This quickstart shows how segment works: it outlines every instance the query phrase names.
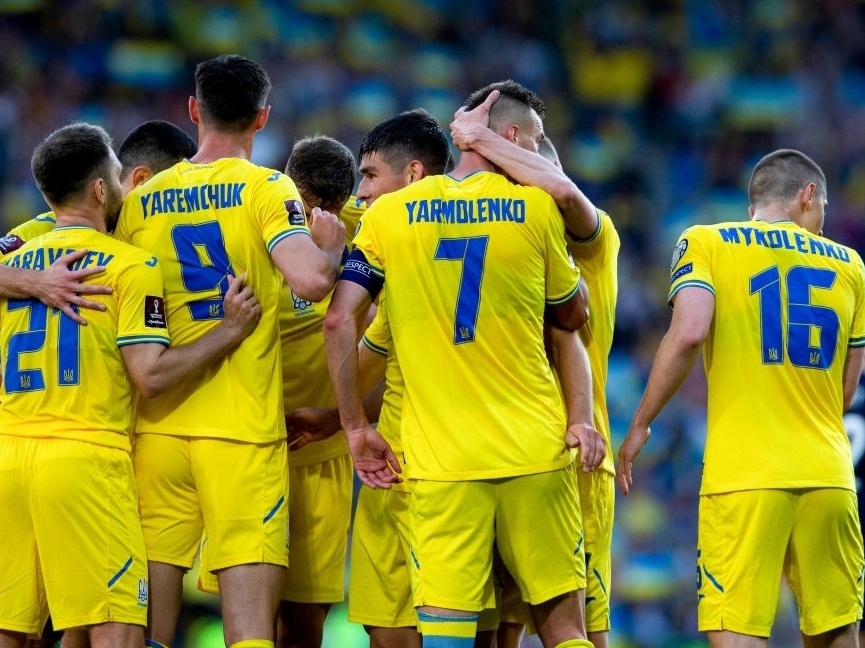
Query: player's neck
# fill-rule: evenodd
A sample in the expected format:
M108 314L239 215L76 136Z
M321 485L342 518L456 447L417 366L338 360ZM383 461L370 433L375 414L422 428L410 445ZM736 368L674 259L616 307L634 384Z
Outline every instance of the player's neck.
M103 233L107 233L107 226L103 216L99 213L94 213L86 208L78 206L54 208L57 228L70 226L89 227L97 230Z
M203 135L197 154L189 160L194 163L199 164L212 162L224 158L238 158L249 160L251 156L254 137L254 133L225 133L211 130Z
M456 179L460 180L478 171L496 171L495 166L485 158L479 154L473 151L464 151L461 155L459 161L455 167L448 175Z
M761 221L769 223L773 223L793 221L794 219L788 210L783 208L780 206L768 206L770 207L761 208L754 211L752 218L753 221Z

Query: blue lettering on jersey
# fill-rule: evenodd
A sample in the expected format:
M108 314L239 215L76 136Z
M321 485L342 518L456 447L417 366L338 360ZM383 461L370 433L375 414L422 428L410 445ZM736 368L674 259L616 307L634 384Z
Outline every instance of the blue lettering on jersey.
M35 270L44 270L59 258L74 251L73 249L55 248L37 248L4 260L4 264L16 268ZM105 266L113 259L114 255L90 250L84 257L69 265L69 270L75 270L98 266Z
M243 204L242 193L247 183L233 183L205 184L193 187L181 188L169 188L140 195L141 206L144 218L165 213L185 213L208 209L220 209L237 207Z
M496 198L480 198L475 200L457 199L442 200L438 199L418 200L405 203L409 224L425 222L429 223L460 224L498 222L508 222L521 223L525 222L526 212L526 207L524 199Z
M846 263L850 262L849 248L824 239L819 239L807 236L801 232L789 231L784 229L778 230L763 230L747 226L736 226L717 230L723 242L729 244L743 244L747 246L754 245L774 249L785 249L802 253L837 259Z

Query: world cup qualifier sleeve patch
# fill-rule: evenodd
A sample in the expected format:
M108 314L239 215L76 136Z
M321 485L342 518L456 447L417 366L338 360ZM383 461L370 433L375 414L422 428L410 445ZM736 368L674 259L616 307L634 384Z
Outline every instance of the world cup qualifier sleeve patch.
M287 200L284 202L288 217L288 221L290 225L296 226L300 226L304 225L306 221L302 205L299 200Z
M687 239L681 239L678 243L673 252L670 268L671 273L675 268L678 263L684 255L688 247L688 243Z
M163 329L167 328L164 304L164 299L160 296L146 296L145 301L144 310L145 326L152 328L159 328Z

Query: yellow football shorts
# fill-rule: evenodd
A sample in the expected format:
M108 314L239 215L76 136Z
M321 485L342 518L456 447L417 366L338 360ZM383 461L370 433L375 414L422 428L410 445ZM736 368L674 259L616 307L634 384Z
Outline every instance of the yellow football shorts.
M285 440L261 445L210 438L179 437L155 434L139 434L136 439L134 462L138 487L142 525L149 560L191 568L205 529L208 540L208 568L214 571L236 565L263 563L287 566L287 453Z
M578 467L576 471L585 542L586 574L586 627L588 632L602 632L610 630L610 601L612 536L615 494L615 479L612 474L599 470L587 474Z
M476 612L495 605L491 579L494 541L504 564L518 585L523 599L531 604L539 604L565 593L584 588L586 584L582 527L573 464L561 470L502 479L458 482L411 481L410 525L415 606L425 605Z
M14 632L41 633L49 608L56 629L113 622L145 626L148 600L147 569L143 538L138 514L136 488L130 457L126 451L75 440L0 436L0 557L0 627Z
M700 497L697 561L698 621L700 632L726 630L754 636L768 637L774 620L782 574L786 577L797 598L801 631L807 635L819 634L861 620L863 601L863 549L855 492L834 488L744 491Z
M345 565L351 509L353 481L353 466L349 453L322 462L289 469L289 565L281 600L303 603L334 603L344 600ZM210 557L210 541L202 543L201 565L198 586L203 592L218 593L219 589L216 575L209 571Z
M409 510L410 494L404 490L388 489L373 489L363 485L359 492L352 531L349 580L348 615L350 621L369 626L389 628L416 626L417 620L412 597L410 564Z

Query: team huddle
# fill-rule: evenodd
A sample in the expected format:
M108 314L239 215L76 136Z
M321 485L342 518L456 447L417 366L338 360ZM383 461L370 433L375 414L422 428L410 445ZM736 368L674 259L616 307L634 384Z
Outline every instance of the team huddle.
M32 154L33 176L51 210L0 238L0 297L0 508L6 527L0 538L0 648L36 645L49 617L65 648L173 646L181 607L183 578L200 554L200 589L220 594L226 646L233 648L320 647L328 609L343 598L347 552L349 620L363 625L374 648L518 647L526 627L548 648L609 645L614 483L629 492L633 462L649 436L649 425L684 379L702 348L709 382L709 436L701 495L698 558L699 625L714 646L766 645L782 573L796 592L806 646L854 646L862 608L862 550L849 446L840 417L852 398L865 354L865 271L857 252L821 237L827 185L820 167L796 150L767 155L753 171L748 242L740 223L691 228L682 235L671 268L672 325L659 350L645 393L614 467L605 390L615 319L619 241L613 222L564 173L543 128L544 104L536 94L509 80L473 92L449 126L458 160L438 122L422 109L401 113L367 132L356 159L344 145L324 135L298 140L282 173L250 163L255 134L267 125L270 79L260 65L229 54L200 63L188 109L199 143L171 123L147 121L127 136L116 153L104 129L79 122L52 132ZM754 389L801 398L800 406L756 415L749 395ZM362 482L352 518L353 474Z

